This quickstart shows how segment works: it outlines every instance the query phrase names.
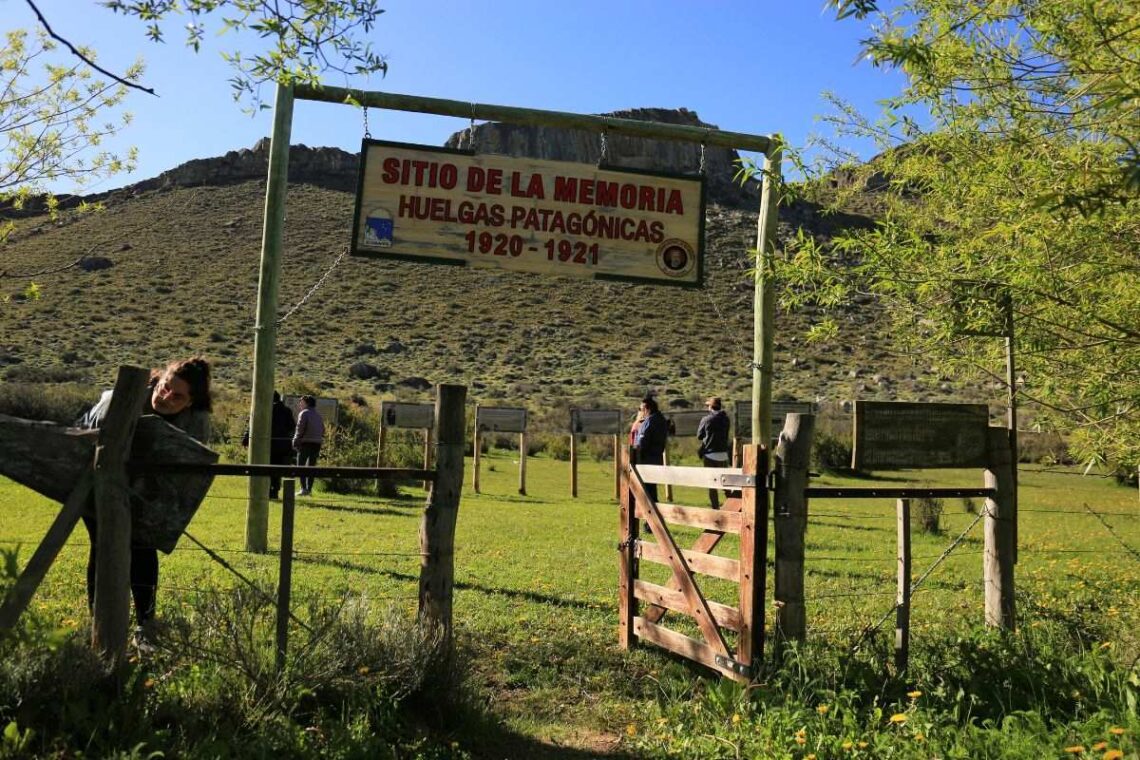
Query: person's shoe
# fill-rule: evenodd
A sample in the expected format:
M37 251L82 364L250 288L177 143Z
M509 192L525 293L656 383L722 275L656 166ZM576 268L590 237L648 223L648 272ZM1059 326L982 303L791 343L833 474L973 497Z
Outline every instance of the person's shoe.
M311 495L311 491L307 489L301 489L298 493L299 496L307 496Z
M157 641L163 631L163 626L156 619L152 618L137 626L134 631L132 638L132 643L140 655L145 655L152 654L157 648Z

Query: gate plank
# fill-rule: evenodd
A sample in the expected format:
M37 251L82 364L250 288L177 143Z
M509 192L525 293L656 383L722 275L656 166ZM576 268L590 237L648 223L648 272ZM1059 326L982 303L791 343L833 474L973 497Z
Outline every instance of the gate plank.
M709 576L735 582L739 579L740 564L738 560L716 556L690 549L681 549L682 555L691 570ZM637 544L637 556L648 561L666 565L670 564L665 551L658 543L642 540ZM674 592L681 589L674 588Z
M707 530L738 534L740 532L741 518L739 512L727 512L723 510L716 510L706 507L689 507L664 503L658 503L655 508L659 516L664 520L672 524L701 528ZM647 510L639 499L637 506L637 516L647 520Z
M737 681L748 682L749 678L716 664L717 653L711 646L685 635L650 622L641 617L635 617L634 622L634 632L640 638L655 644L680 656L697 662Z
M720 477L724 475L743 475L743 468L709 468L703 467L637 464L635 467L643 482L680 486L704 488L722 488Z
M634 584L634 590L637 598L650 602L656 606L683 613L687 613L688 607L687 601L682 593L651 582L638 579ZM740 612L736 608L709 600L708 604L716 622L720 626L735 631L740 631L742 618Z

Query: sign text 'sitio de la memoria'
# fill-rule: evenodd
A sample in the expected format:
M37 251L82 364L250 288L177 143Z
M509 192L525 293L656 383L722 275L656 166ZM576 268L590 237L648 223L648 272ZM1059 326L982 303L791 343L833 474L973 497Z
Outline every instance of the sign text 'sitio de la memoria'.
M703 277L704 178L700 177L597 168L588 164L486 155L422 146L367 140L363 144L352 245L354 255L388 257L539 273L636 281L699 287Z

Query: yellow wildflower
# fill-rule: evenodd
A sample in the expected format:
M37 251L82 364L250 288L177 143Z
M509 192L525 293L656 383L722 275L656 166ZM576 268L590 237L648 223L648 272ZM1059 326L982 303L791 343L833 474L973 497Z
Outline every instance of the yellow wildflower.
M636 735L637 731L636 727L633 723L629 723L626 728L626 734L631 737Z
M1123 735L1126 731L1126 729L1122 727L1114 727L1109 728L1109 733L1118 736Z
M843 742L841 746L843 750L851 750L854 745L853 742L848 740Z
M904 713L897 713L892 715L889 719L891 723L898 724L903 724L907 722L908 716Z
M741 721L741 717L739 713L734 713L732 716L732 721L733 725L738 725Z
M816 754L812 753L806 756L805 760L816 760Z
M907 692L907 696L911 699L917 699L922 696L923 692L918 690Z
M802 736L796 736L795 739L796 743L802 746L802 745L806 744L806 738Z
M1082 745L1075 745L1064 748L1064 752L1072 754L1081 754L1085 752L1085 747Z
M859 749L865 749L868 745L869 744L865 741L860 741L857 745Z
M922 742L926 739L922 732L916 732L913 737L916 742Z
M1095 751L1099 751L1104 749L1108 746L1106 741L1101 741L1092 745L1091 749Z
M154 687L155 683L154 678L147 678L142 685L146 689L150 689Z
M1122 750L1118 749L1112 749L1104 753L1101 760L1122 760L1124 756Z
M821 715L826 715L829 710L829 706L825 704L817 706L817 712Z
M367 666L361 666L358 670L358 674L361 675L367 675L370 671L369 667Z

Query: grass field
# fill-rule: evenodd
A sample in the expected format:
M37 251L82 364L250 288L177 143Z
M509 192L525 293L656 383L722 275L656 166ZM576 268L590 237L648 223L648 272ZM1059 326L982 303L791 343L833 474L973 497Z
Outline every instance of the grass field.
M912 672L902 679L889 671L892 618L852 655L860 634L894 608L895 520L893 501L813 501L807 537L808 646L787 653L748 692L647 646L624 652L617 647L617 506L613 498L613 462L582 461L578 499L569 498L569 463L541 457L527 460L527 496L518 495L517 453L493 450L482 461L481 494L472 493L469 459L456 536L454 621L481 721L462 715L434 734L458 753L479 757L592 757L597 755L683 757L1137 757L1136 695L1140 693L1140 502L1136 493L1102 478L1030 468L1021 469L1020 559L1016 569L1020 636L1005 639L983 633L982 527L971 507L958 499L946 501L938 535L913 531L914 577L924 573L969 526L974 526L915 593L912 612ZM419 569L418 530L425 492L409 487L405 497L382 500L323 493L298 501L294 582L298 597L359 595L414 613ZM245 479L218 479L188 531L245 575L272 589L278 557L244 553ZM87 626L83 582L88 540L81 527L65 548L33 604L42 615L70 627ZM203 588L241 583L188 540L161 563L159 613L194 601ZM56 506L10 481L0 479L0 549L20 544L23 561L54 515ZM822 476L812 484L981 486L981 472L906 472L871 481ZM1073 671L1095 666L1116 675L1087 681L1114 685L1115 694L1076 693ZM735 586L709 582L709 597L732 605ZM703 505L702 491L678 489L675 502ZM1054 652L1046 643L1077 640L1077 654ZM277 546L279 512L273 508L270 546ZM718 553L732 556L736 543L726 540ZM834 663L843 663L843 674L827 672Z

